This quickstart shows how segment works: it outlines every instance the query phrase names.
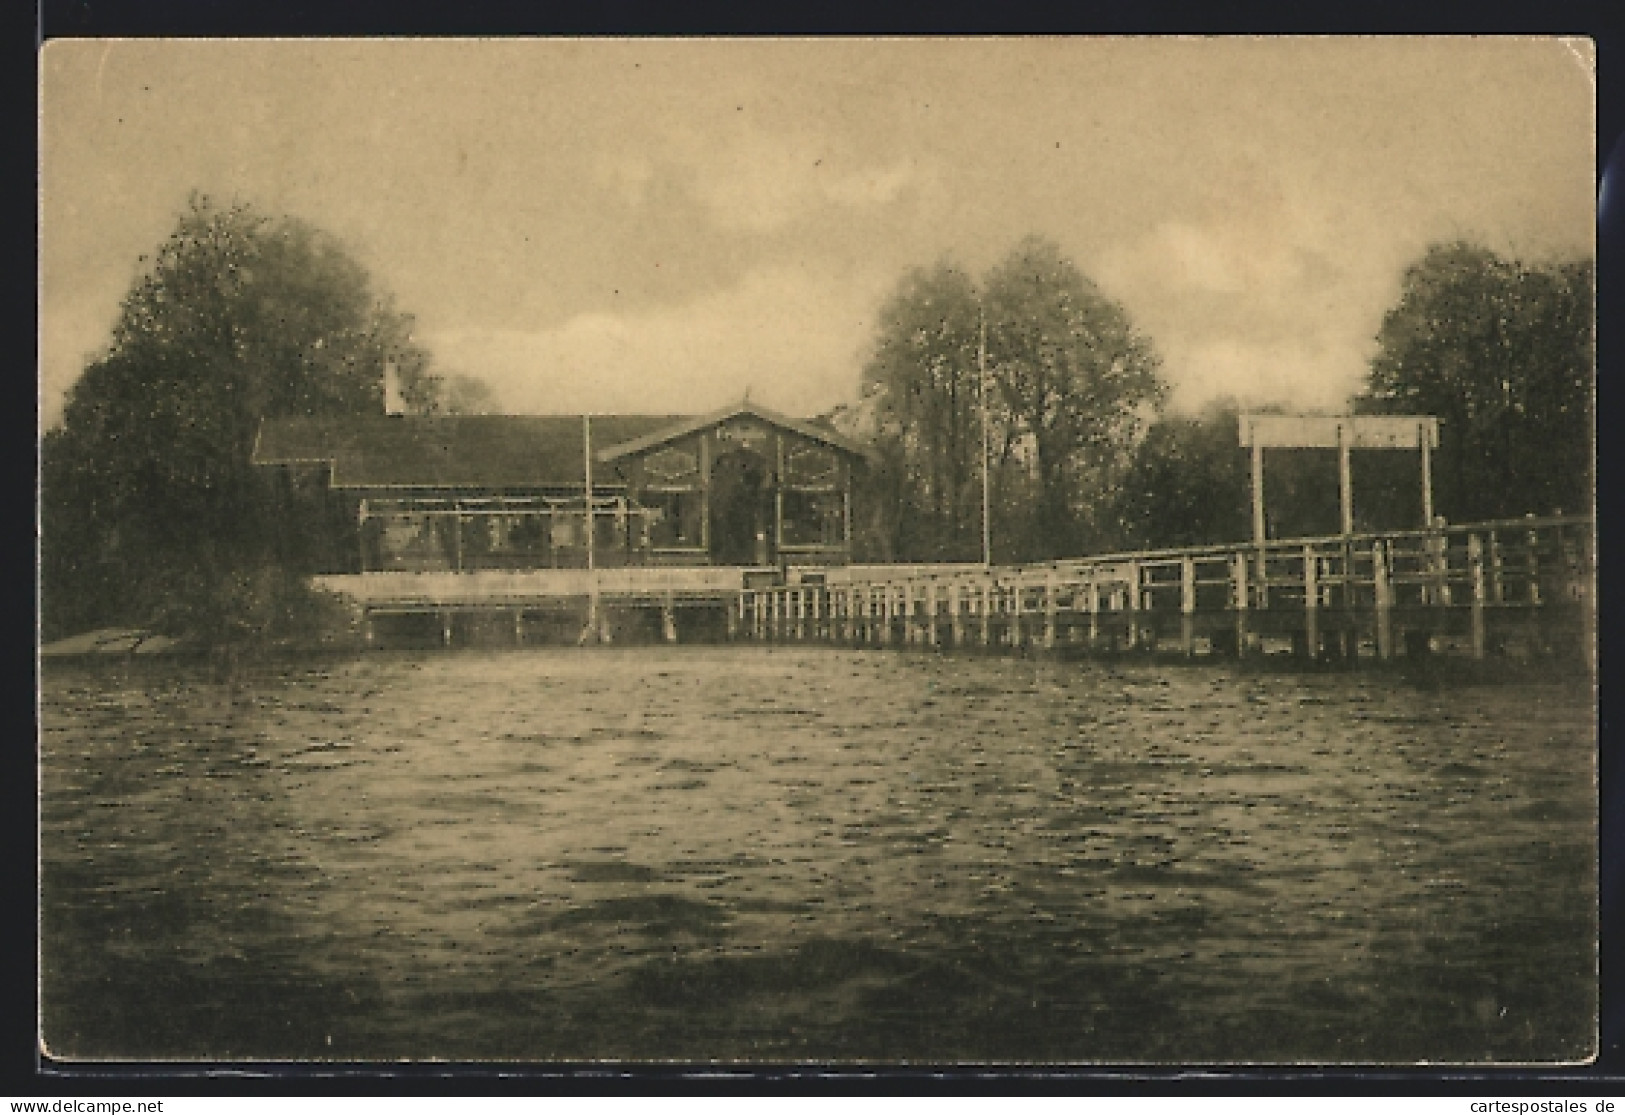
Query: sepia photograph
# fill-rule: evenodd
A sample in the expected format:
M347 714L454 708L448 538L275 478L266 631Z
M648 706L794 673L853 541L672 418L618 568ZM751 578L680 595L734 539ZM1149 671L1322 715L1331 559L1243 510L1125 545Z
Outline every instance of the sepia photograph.
M1595 486L1596 46L1584 37L937 37L933 38L49 39L39 60L38 671L38 1054L55 1065L277 1063L706 1066L1583 1066L1598 1057L1598 698Z

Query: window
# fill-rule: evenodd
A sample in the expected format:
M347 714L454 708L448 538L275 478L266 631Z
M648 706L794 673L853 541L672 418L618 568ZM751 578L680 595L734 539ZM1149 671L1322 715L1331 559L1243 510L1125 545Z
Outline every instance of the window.
M645 505L649 514L651 544L656 548L695 548L702 545L702 521L703 501L701 492L689 490L647 492L645 498Z
M788 490L783 493L783 540L786 545L799 546L838 546L844 543L844 502L841 492L809 492Z

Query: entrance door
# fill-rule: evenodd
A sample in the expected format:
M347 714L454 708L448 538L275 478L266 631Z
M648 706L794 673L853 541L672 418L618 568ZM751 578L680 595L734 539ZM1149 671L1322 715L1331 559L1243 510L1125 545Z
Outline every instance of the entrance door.
M774 539L774 508L771 471L765 458L755 451L741 448L721 455L710 466L710 556L713 563L721 565L768 565L777 560Z

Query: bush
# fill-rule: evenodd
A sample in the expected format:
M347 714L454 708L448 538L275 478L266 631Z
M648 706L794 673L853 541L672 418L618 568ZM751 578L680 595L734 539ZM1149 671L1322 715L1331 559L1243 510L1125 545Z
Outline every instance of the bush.
M357 615L341 597L313 589L305 579L274 565L262 565L244 570L189 570L155 587L148 622L159 631L212 646L264 651L275 646L345 646L359 641Z

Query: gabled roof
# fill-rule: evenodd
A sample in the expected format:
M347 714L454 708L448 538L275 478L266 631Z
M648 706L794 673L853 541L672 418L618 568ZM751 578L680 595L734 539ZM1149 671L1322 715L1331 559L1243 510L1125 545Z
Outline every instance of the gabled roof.
M349 415L273 417L263 420L251 458L256 465L328 464L333 488L370 489L415 488L551 489L574 490L584 485L583 420L580 415ZM640 453L738 416L748 416L854 455L866 456L863 446L822 425L786 417L746 401L705 416L641 415L593 415L590 421L595 460L610 463ZM595 474L595 486L615 487L620 481L613 473Z
M747 400L704 415L675 420L669 425L619 444L607 445L594 454L598 460L608 462L635 455L737 417L748 416L855 456L865 457L869 455L866 448L829 427L783 415Z
M340 416L271 418L263 420L252 458L256 464L329 463L332 469L331 483L334 488L544 488L575 489L584 485L583 421L581 416L439 415ZM594 444L615 444L673 424L680 416L640 415L592 416L591 429ZM595 485L614 486L616 476L595 476Z

